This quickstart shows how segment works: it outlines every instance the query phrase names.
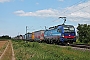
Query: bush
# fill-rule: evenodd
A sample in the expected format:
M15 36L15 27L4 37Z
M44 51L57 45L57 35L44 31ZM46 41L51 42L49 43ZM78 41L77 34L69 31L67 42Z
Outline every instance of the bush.
M78 28L77 26L78 31L77 32L79 37L78 37L80 42L85 43L86 43L90 42L90 25L84 24L78 24Z

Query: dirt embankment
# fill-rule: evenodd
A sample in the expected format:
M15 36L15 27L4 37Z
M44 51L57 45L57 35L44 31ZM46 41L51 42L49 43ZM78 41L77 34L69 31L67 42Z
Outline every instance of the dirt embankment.
M0 58L0 60L15 60L13 51L12 44L10 40L6 41L0 41L0 45L1 49L3 47L5 47L1 53Z
M0 57L4 51L4 50L6 47L8 41L0 41Z

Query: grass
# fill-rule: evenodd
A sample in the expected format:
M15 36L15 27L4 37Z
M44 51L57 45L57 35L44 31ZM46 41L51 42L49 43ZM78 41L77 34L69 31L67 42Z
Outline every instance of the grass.
M13 41L14 52L15 50L14 54L15 53L16 60L90 60L90 51L87 51L75 50L70 47L62 47L52 44L52 45L44 43L30 42L25 43L24 41L13 40L12 43Z

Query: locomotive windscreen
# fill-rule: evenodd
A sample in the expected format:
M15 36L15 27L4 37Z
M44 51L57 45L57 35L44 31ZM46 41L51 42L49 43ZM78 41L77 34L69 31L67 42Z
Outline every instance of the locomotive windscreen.
M74 27L69 25L65 25L64 28L64 32L74 32Z

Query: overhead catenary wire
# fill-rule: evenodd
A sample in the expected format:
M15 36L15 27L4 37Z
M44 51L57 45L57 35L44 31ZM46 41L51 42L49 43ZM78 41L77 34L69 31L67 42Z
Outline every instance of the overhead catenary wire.
M90 5L88 5L83 7L79 9L77 9L77 10L73 7L71 8L75 9L75 11L70 12L66 13L63 13L65 14L63 15L68 14L74 13L81 10L90 6ZM86 2L86 0L82 1L85 2ZM80 2L78 5L81 4Z
M78 2L74 3L75 4L68 6L74 8L74 6L78 4L78 5L81 4L83 4L81 3L87 1L85 0L79 0ZM64 10L66 11L62 12L62 14L67 12L69 10Z
M65 14L70 14L76 12L85 8L89 6L84 6L86 7L83 7L72 12L65 13L70 10L66 10L63 12L61 13L65 15ZM87 1L85 0L79 0L78 2L74 3L75 4L68 6L73 8L76 7L74 6L78 4L78 5L83 3ZM51 24L57 20L59 21L59 19L57 18L52 21L45 24L47 25L48 24ZM65 17L66 17L67 16L65 16ZM46 25L46 27L47 27L47 26Z
M72 13L78 12L79 11L85 8L90 7L90 3L89 5L82 7L81 8L74 11L70 12L67 13L63 12L65 16ZM86 0L82 1L85 2L86 2ZM81 4L80 2L78 5ZM74 10L74 5L73 8ZM66 14L67 15L65 15L65 14Z
M74 3L75 4L68 6L74 8L74 6L78 4L78 5L82 3L82 2L86 2L86 0L79 0L78 2ZM64 15L66 14L65 13L69 10L66 10L60 14ZM53 20L52 22L56 21L57 20ZM73 12L79 11L77 10ZM82 9L83 9L83 8L82 7ZM80 9L79 8L79 10L80 10ZM69 14L69 13L68 12L68 14ZM65 17L66 17L67 16L65 16ZM58 18L58 20L59 20L59 19Z
M75 11L68 13L69 14L74 14L74 13L79 11L88 7L90 7L90 3L89 5L83 7ZM83 24L84 23L86 22L82 20ZM79 14L81 14L83 12L81 11ZM89 21L89 17L87 20ZM79 17L75 18L78 19L78 18ZM87 17L82 17L85 18ZM85 19L84 18L84 20L85 20Z
M79 1L74 3L74 4L69 6L69 7L73 7L73 9L75 5L80 4L83 2L87 1L85 0L79 0ZM48 25L46 24L51 24L57 20L59 21L61 20L57 18L55 19L54 20L47 23L45 24ZM65 10L67 11L62 12L62 14L64 14L69 10ZM84 8L84 7L80 9L78 10L80 10ZM77 10L73 12L79 11ZM71 12L67 14L73 13ZM35 30L34 28L33 30ZM58 15L58 17L59 17L59 16ZM66 16L65 15L65 17L66 17ZM42 26L41 25L41 27L42 27ZM46 27L47 27L48 26L46 26Z
M76 12L85 8L89 7L90 5L88 5L86 6L81 8L77 10L70 13L70 14Z
M90 5L89 5L82 7L76 10L71 12L68 12L69 10L64 10L66 11L62 12L63 15L68 14L70 14L76 12L85 8L89 7ZM76 4L77 5L81 4L87 1L85 0L79 0L78 2L74 3L75 4L68 6L74 8ZM47 23L46 23L45 27L44 25L45 29L47 29L47 25L46 27L47 24L51 24L57 20L59 21L61 20L57 18L52 21ZM66 13L67 11L68 13ZM40 27L42 27L41 25ZM65 15L65 17L66 17L66 16Z

